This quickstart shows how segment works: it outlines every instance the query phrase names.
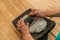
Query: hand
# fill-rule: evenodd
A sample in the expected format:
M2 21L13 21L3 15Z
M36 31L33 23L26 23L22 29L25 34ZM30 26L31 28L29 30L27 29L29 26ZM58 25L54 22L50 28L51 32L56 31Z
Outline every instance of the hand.
M27 23L25 24L23 19L22 19L18 21L17 25L17 29L21 31L22 33L23 39L21 40L34 40L29 31L29 27L28 29L29 25L28 24L30 23Z
M29 15L32 16L43 17L45 17L45 11L37 9L33 9L30 13Z
M27 23L25 24L23 19L22 19L18 21L17 25L17 29L20 30L23 34L27 34L28 33L29 34L30 33L29 30L29 25L28 24L30 23Z

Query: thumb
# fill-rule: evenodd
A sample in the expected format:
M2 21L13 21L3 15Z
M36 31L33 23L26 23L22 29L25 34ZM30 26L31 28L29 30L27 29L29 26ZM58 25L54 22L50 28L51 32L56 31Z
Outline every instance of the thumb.
M37 15L36 14L35 10L33 10L28 14L31 16Z
M29 23L26 23L27 26L29 26Z

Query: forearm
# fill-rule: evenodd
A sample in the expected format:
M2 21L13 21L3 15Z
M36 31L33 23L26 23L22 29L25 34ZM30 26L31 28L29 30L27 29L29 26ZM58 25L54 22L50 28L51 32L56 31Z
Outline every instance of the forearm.
M34 40L32 36L30 35L32 34L23 34L23 40Z
M55 17L60 17L60 9L53 9L45 11L45 15L50 17L54 16Z

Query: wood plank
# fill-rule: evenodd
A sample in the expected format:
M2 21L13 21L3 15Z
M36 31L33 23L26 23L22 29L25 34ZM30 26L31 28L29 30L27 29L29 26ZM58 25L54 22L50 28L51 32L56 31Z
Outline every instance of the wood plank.
M20 40L20 36L21 36L19 32L15 29L16 28L12 26L14 25L10 25L12 24L6 19L2 16L0 14L0 36L1 34L0 38L3 40ZM2 39L1 37L2 35ZM3 17L3 18L2 19L2 17Z
M22 13L26 10L30 8L35 8L36 10L36 8L44 10L58 8L60 8L60 0L53 0L55 1L51 0L37 0L39 1L33 0L0 0L0 40L21 40L21 35L16 29L12 23L12 19L13 20ZM55 36L57 34L57 30L59 32L60 31L59 28L59 26L56 30L56 28L52 31ZM52 36L49 36L49 38L50 40L54 40L54 37L50 34L48 34ZM54 22L55 21L59 23L59 19L57 19L53 18ZM60 25L60 24L56 24L58 25L56 27ZM58 21L56 21L56 20L57 20ZM50 37L51 37L51 38L50 39ZM52 37L53 37L53 38L52 39Z
M58 22L55 27L51 32L56 36L57 36L57 35L60 31L60 24Z
M60 0L37 0L39 1L33 0L26 0L35 8L45 10L49 9L60 8Z
M50 33L49 32L48 40L55 40L55 37Z
M52 32L56 37L57 35L60 31L60 17L54 17L50 20L52 20L56 22L56 26L55 27L52 31Z
M60 23L60 17L53 17L51 20L55 21L56 23Z

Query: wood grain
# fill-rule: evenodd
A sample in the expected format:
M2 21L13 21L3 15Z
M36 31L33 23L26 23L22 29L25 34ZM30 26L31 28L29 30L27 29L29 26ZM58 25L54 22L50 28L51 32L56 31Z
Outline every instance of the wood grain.
M21 40L21 34L16 29L12 23L13 20L18 16L23 13L25 10L29 9L29 8L36 9L37 8L37 9L47 10L48 9L60 8L60 0L0 0L0 40ZM50 33L49 35L51 35L51 36L49 36L49 40L54 40L55 38ZM55 27L54 31L52 31L53 33L56 35L55 33L57 33L60 29L58 29L58 31L55 32L55 30L57 30ZM57 28L59 28L60 26L56 26ZM57 19L58 22L60 22L60 21ZM53 20L57 20L53 18ZM59 25L59 24L56 24ZM55 33L54 33L55 32ZM53 39L52 39L53 38Z

